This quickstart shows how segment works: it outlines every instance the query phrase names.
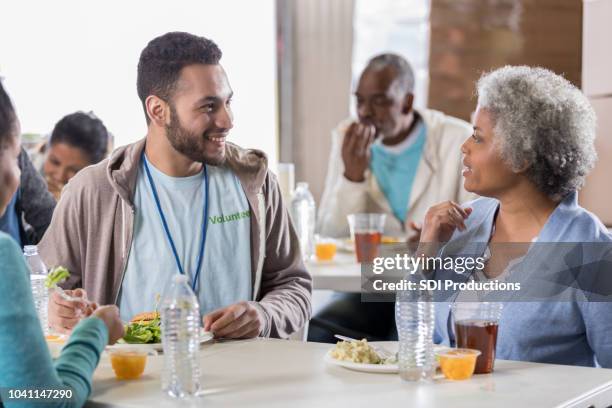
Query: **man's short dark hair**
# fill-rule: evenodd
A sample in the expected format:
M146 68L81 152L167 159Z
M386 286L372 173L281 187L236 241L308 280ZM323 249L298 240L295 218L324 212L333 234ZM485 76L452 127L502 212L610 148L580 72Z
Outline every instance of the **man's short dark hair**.
M149 119L146 113L145 101L148 96L155 95L168 102L169 102L182 69L186 66L196 64L217 65L222 56L222 52L212 40L184 32L170 32L151 40L141 53L138 65L137 78L137 91L143 105L148 124Z
M0 149L2 149L9 145L9 143L13 134L16 118L14 107L0 80Z

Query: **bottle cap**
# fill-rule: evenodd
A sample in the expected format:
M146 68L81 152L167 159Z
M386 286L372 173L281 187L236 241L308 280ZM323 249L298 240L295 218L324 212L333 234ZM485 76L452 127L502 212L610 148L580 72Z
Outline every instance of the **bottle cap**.
M37 246L35 245L28 245L24 246L24 254L27 255L34 255L38 254Z

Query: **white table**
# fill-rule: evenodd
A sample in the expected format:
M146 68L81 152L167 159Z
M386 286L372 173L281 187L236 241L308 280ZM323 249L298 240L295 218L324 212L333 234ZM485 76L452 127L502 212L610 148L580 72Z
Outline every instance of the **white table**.
M361 288L361 265L356 262L355 254L338 252L332 261L314 261L306 263L306 269L311 273L313 281L313 289L318 290L330 290L344 292L360 292Z
M333 366L326 366L322 358L332 345L281 340L258 339L246 341L218 343L203 346L201 357L205 395L191 406L220 407L346 407L465 407L469 408L490 407L586 407L592 404L599 408L612 401L612 370L505 361L497 360L494 374L476 376L467 381L436 380L432 383L404 383L397 375L360 373ZM149 357L143 378L133 381L119 381L115 379L108 358L104 357L94 375L93 392L86 407L174 407L187 406L164 396L159 388L162 357Z

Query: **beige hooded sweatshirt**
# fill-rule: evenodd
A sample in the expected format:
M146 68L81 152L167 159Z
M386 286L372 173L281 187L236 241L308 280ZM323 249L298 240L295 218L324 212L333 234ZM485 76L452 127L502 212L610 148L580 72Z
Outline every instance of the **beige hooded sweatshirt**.
M71 276L64 288L82 287L87 291L89 299L102 304L117 303L133 237L134 209L133 200L141 154L145 145L145 138L135 143L119 148L108 159L82 170L65 187L52 219L51 224L39 245L39 252L48 267L62 265L70 270ZM276 177L267 169L267 157L261 151L244 149L227 142L225 166L229 167L238 178L245 193L252 215L250 241L251 245L252 301L264 318L264 327L259 335L284 338L303 327L310 318L312 281L302 262L297 236L282 201ZM235 237L242 240L248 237Z

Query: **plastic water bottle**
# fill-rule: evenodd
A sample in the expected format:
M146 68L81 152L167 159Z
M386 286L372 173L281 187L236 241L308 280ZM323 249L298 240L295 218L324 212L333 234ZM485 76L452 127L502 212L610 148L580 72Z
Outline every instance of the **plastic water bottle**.
M199 303L189 284L186 276L182 274L177 274L164 294L160 309L161 319L162 341L164 356L164 366L162 374L162 390L172 397L177 398L195 397L201 394L199 349L200 343L200 324Z
M48 335L48 290L45 286L45 282L48 272L47 268L38 253L37 245L24 246L24 256L30 270L30 274L31 288L37 314L42 328L45 335Z
M434 307L431 291L421 291L418 284L420 275L416 274L407 280L417 283L414 289L397 292L396 311L396 323L399 339L398 362L400 378L407 381L431 380L435 372L435 359L433 347L434 315Z
M291 204L291 212L292 220L298 236L303 259L306 261L313 259L314 255L314 242L315 220L316 212L314 199L308 188L308 183L304 182L299 182L293 194Z

